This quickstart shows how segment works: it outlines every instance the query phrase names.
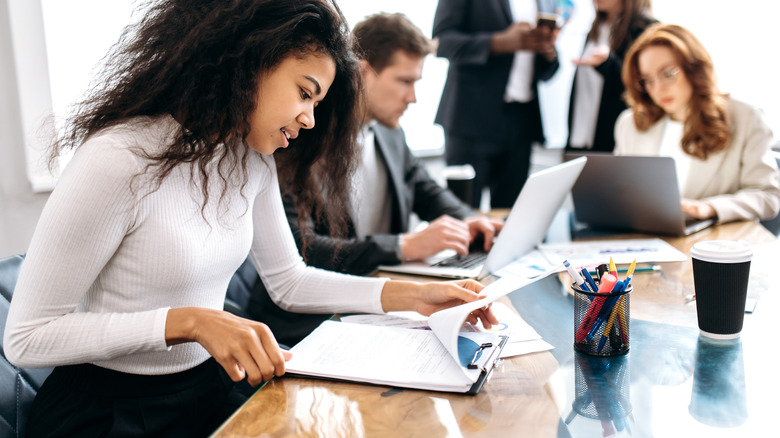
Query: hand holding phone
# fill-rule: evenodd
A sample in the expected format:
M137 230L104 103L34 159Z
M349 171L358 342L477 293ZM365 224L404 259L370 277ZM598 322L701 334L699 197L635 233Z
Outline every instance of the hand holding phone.
M553 13L539 13L537 20L537 28L541 28L544 27L548 28L551 32L555 30L558 26L558 16Z

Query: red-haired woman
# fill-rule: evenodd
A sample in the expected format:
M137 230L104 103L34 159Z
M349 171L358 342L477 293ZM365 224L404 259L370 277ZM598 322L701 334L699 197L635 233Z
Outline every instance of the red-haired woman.
M719 223L741 220L768 219L776 216L780 208L780 179L776 162L771 153L773 136L758 110L719 91L716 85L713 66L710 56L699 40L688 29L675 25L654 25L639 37L627 54L622 75L630 108L620 116L615 128L616 154L670 156L675 159L684 212L697 219L716 218Z

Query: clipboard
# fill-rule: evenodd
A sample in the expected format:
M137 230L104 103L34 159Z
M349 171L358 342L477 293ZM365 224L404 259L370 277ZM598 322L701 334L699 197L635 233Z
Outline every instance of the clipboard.
M508 341L508 336L489 333L463 332L462 336L476 340L472 348L459 352L459 357L453 356L431 330L373 326L332 321L325 321L310 335L292 349L293 357L287 364L287 372L284 376L311 378L405 388L474 395L478 393L488 379ZM479 348L485 340L492 342L491 348Z
M481 356L474 362L474 366L478 367L482 372L477 380L465 394L470 395L476 395L481 389L485 382L487 382L493 370L500 360L501 354L509 339L509 337L505 335L499 335L498 337L500 340L497 345L491 346L488 352L483 348Z

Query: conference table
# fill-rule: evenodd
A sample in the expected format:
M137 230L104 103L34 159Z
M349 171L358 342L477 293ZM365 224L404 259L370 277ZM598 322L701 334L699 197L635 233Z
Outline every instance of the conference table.
M780 389L776 348L771 337L780 334L779 240L759 224L751 221L719 225L684 238L661 237L687 256L694 242L713 239L746 240L753 250L748 295L755 307L746 313L741 338L731 341L713 341L700 335L697 325L696 303L688 298L693 292L692 261L659 263L661 270L634 274L630 308L630 350L626 355L603 358L584 355L573 350L574 302L567 273L553 275L512 292L501 300L512 306L554 349L501 360L480 392L474 396L291 377L275 378L263 386L212 436L221 437L621 437L765 436L778 434L774 417ZM645 238L658 236L626 235L609 238Z

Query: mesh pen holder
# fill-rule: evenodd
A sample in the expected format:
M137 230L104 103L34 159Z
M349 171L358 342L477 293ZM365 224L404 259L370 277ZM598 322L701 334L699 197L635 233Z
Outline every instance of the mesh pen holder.
M625 291L606 293L600 293L584 291L575 282L572 286L574 293L574 349L588 355L599 356L613 356L625 354L629 351L630 343L630 293L633 289L633 285L629 285Z
M575 398L572 406L574 412L586 418L612 422L614 428L620 431L627 429L628 417L632 411L630 400L630 378L628 356L611 357L596 357L575 352Z

